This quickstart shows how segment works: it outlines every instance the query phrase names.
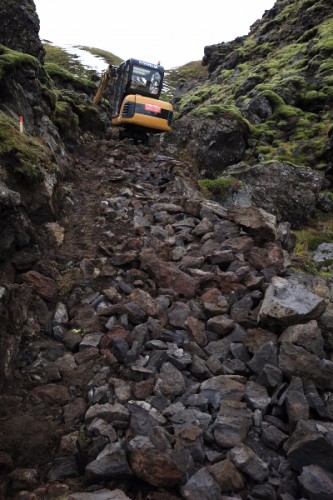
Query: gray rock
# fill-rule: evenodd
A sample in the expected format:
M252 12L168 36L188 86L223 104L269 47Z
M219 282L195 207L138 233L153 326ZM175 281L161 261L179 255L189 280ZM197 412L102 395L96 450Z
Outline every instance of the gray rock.
M267 408L270 403L271 399L268 395L266 388L257 383L253 381L248 381L245 386L245 390L244 399L252 410L258 409L265 413Z
M265 422L264 421L262 425L261 438L265 445L274 450L278 450L282 445L288 438L289 436L273 425L270 425Z
M322 336L321 331L316 321L312 320L305 324L296 325L288 327L282 334L279 338L279 342L288 342L293 343L306 349L310 352L322 358L324 355L324 341Z
M287 454L287 458L296 470L301 471L304 466L315 465L328 470L333 473L333 424L321 421L307 420L309 421L300 420L295 430L289 440L285 442L283 447Z
M318 262L319 263L326 263L324 262L333 260L333 243L323 243L318 246L314 252L313 257L314 261Z
M194 475L192 475L185 485L181 487L181 493L183 498L190 500L222 500L222 497L220 489L218 485L213 478L213 476L208 472L206 468L202 468L197 471Z
M256 352L251 360L247 364L252 371L257 374L260 375L262 371L266 365L276 365L278 361L277 348L275 344L271 341L270 341L260 346Z
M104 488L99 490L91 492L82 492L72 493L68 495L68 500L131 500L121 489L109 490Z
M125 452L120 442L116 443L112 443L106 446L99 454L96 459L89 463L86 467L85 471L88 478L95 481L110 480L122 477L127 477L132 475L132 472L127 461Z
M186 386L184 377L180 371L176 368L169 362L165 362L162 366L159 374L156 381L154 389L154 393L157 394L161 393L163 395L173 400L177 395L181 395L184 391Z
M298 377L292 377L290 384L286 392L285 397L285 403L290 425L294 427L300 419L307 420L309 415L309 406L303 390L303 384L302 380Z
M212 427L214 439L217 444L223 448L231 448L243 442L245 439L252 423L252 412L247 408L245 403L230 401L222 401L221 404L219 413Z
M293 282L281 277L273 277L272 281L265 293L265 296L259 312L259 321L266 323L273 322L284 325L290 325L300 323L309 320L318 318L325 311L325 300L314 294L302 285Z
M117 403L113 405L109 403L101 404L96 404L90 407L86 413L85 418L85 422L89 423L96 418L101 418L110 423L117 421L127 422L131 413L122 405Z
M117 439L117 435L114 429L111 424L108 423L104 420L100 418L95 418L90 424L88 427L88 431L97 436L102 436L107 437L110 443L115 442Z
M279 356L279 367L290 379L293 375L312 380L318 388L333 390L333 363L325 359L321 359L303 348L290 343L284 342L281 346Z
M230 318L229 316L225 315L218 315L220 316L215 316L211 318L207 321L207 329L218 334L218 335L222 337L226 335L232 331L235 325L235 321L231 319Z
M54 460L54 465L51 469L48 474L48 480L52 482L62 480L69 478L75 477L79 475L79 471L77 465L76 460L74 456L59 458Z
M246 230L250 234L256 237L257 240L264 241L275 241L277 234L277 224L276 217L273 215L260 208L254 207L248 207L244 208L234 208L228 210L228 217Z
M201 384L200 389L203 396L208 399L213 406L217 408L219 405L221 400L225 400L240 401L244 396L245 390L245 386L226 375L218 375L220 376L213 377L207 380Z
M259 456L252 450L248 446L241 444L235 447L229 452L228 456L238 469L245 473L254 480L261 483L265 481L268 477L268 464L261 460Z
M331 500L333 491L333 474L322 468L316 465L311 465L303 467L302 472L298 478L299 484L300 482L302 492L304 493L309 500Z

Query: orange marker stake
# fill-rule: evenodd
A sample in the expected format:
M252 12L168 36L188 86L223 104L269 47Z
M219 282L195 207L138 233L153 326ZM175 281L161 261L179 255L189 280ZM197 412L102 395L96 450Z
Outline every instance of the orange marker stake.
M21 114L19 117L20 128L20 132L23 133L23 117Z

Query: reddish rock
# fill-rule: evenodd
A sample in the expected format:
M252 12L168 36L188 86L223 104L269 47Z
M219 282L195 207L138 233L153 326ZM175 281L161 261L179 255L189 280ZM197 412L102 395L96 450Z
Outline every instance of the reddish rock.
M41 274L35 271L30 271L21 275L22 280L30 285L36 292L40 297L51 302L56 300L57 296L57 286L56 282L52 279Z
M70 396L68 388L62 385L50 384L45 385L37 387L33 389L34 394L36 395L46 403L49 404L55 404L64 405L70 398Z

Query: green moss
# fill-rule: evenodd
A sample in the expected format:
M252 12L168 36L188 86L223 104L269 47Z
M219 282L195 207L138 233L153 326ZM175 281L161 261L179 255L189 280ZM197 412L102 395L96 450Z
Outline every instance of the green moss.
M39 69L40 65L38 60L32 56L28 54L23 53L14 51L0 44L0 80L5 77L7 73L12 73L16 69L22 66L28 65L33 67L35 70Z
M18 119L16 124L16 122L0 111L0 158L2 163L8 167L6 168L15 175L21 176L28 181L32 181L39 177L43 170L53 171L57 166L50 160L51 156L51 152L47 148L39 139L20 133Z
M96 89L96 84L86 78L81 78L76 75L74 75L70 72L53 63L45 63L45 69L49 77L56 81L60 81L63 86L70 85L76 90L82 91L88 93Z
M59 129L64 138L67 138L71 136L76 133L79 122L79 118L73 111L70 103L62 101L58 101L56 104L55 112L53 116L53 120Z
M123 62L123 59L108 51L101 49L93 47L83 46L78 46L79 49L84 50L92 54L101 58L105 59L106 63L106 64L119 65Z
M241 182L237 180L232 177L220 177L214 180L208 179L203 179L198 181L201 191L205 197L210 199L215 195L221 195L231 188L236 188L234 187L241 188Z

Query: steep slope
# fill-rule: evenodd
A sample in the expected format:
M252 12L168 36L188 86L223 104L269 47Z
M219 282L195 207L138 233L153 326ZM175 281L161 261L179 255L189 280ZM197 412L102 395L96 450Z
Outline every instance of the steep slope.
M193 500L330 498L332 493L333 351L332 281L292 272L289 258L296 241L285 218L293 211L300 219L313 209L326 178L322 172L277 162L255 166L255 176L266 180L251 193L271 204L277 191L269 182L270 173L283 174L291 185L290 198L277 217L255 206L228 208L205 198L199 187L195 169L167 139L148 147L110 138L104 131L103 122L90 103L95 84L56 65L44 66L33 56L2 46L0 58L0 135L0 422L0 497L8 500L162 500L189 499ZM240 143L250 129L242 114L224 114L226 128L232 123ZM21 104L28 119L25 134L19 131L18 120ZM234 173L228 185L234 190L243 186ZM182 87L189 89L198 81L182 81ZM251 177L251 166L242 165L244 175ZM209 66L214 79L220 68ZM6 7L18 7L10 0L5 0ZM199 126L213 123L209 116Z
M329 138L332 124L333 75L332 56L333 10L331 1L302 0L298 1L277 0L276 5L251 27L249 35L231 42L206 47L203 62L207 67L210 75L207 81L188 92L177 101L178 114L175 137L188 151L200 170L204 169L213 175L219 174L229 165L243 160L252 165L259 160L286 160L299 165L322 169L330 168L332 164L332 142ZM208 125L212 122L220 124L221 133Z

